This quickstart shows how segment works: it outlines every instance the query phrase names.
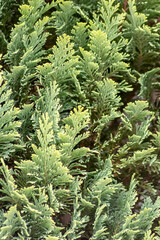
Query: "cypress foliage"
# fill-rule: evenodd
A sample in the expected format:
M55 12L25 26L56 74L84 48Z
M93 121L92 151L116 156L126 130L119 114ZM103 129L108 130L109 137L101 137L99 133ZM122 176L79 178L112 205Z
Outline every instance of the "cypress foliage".
M101 0L97 1L57 0L12 0L6 1L0 0L0 49L2 56L2 69L0 75L0 204L0 239L49 240L156 240L160 239L160 228L159 224L160 210L159 184L160 164L160 122L159 103L160 87L159 83L160 73L160 25L159 21L160 7L160 1L142 0Z

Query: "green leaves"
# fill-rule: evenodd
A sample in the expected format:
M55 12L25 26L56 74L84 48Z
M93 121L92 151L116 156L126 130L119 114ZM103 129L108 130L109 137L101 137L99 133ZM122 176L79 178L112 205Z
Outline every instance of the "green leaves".
M129 0L128 2L130 15L128 17L129 21L131 24L131 25L133 28L134 29L138 27L141 27L146 21L147 20L145 15L141 13L142 14L137 13L137 10L135 4L135 0Z
M58 134L60 141L60 143L62 155L61 159L64 164L68 166L71 170L72 174L83 173L82 169L86 166L83 162L83 159L91 149L84 147L77 148L78 144L89 136L89 132L84 129L88 128L89 122L89 117L88 112L87 110L83 110L83 107L79 106L78 109L74 109L74 111L70 113L70 116L64 119L65 127L63 131Z
M47 57L50 62L38 67L37 69L39 74L39 77L43 86L46 86L50 84L50 82L56 81L60 90L59 97L62 104L62 106L61 111L68 110L69 108L69 110L75 105L77 96L81 96L82 94L80 85L77 76L79 73L78 69L77 71L78 60L78 56L75 55L75 50L73 49L74 45L75 44L71 43L70 37L65 34L62 36L58 37L57 42L57 46L52 47L52 54L51 54ZM73 98L71 101L70 98L70 94Z
M40 118L42 113L47 113L49 117L50 121L52 121L53 132L54 138L54 144L57 140L57 134L59 130L59 125L60 117L59 113L60 107L58 95L59 93L59 89L55 81L51 82L50 82L48 86L44 89L37 89L39 94L38 98L36 102L36 108L35 112L32 116L32 119L36 128L38 127L39 123L39 118Z
M20 11L22 15L19 19L19 23L13 29L11 35L11 40L8 44L7 48L8 50L5 56L6 61L10 66L10 71L7 72L6 76L8 83L11 88L13 92L14 99L16 100L18 104L22 104L27 100L31 90L31 83L35 78L35 68L41 61L43 55L44 57L45 52L42 48L46 41L49 34L46 30L46 27L51 19L47 16L43 17L43 14L54 6L56 5L53 0L52 4L45 4L43 0L39 1L38 3L34 0L30 1L28 5L21 5Z
M128 116L129 117L131 122L140 121L144 121L147 116L149 115L153 115L152 112L146 109L148 107L148 103L145 101L137 101L134 103L129 103L127 107L125 108L125 112Z
M18 238L16 239L22 239L24 237L29 237L29 233L28 233L26 224L22 217L21 216L18 210L16 205L11 207L10 208L7 213L4 214L4 217L7 219L4 221L4 225L1 229L0 235L1 239L7 239L11 238L16 234L18 234ZM15 239L14 237L13 239Z
M130 41L127 50L133 63L133 67L138 71L144 73L142 72L148 71L148 66L150 70L151 65L152 67L152 63L147 61L149 60L147 59L153 59L153 66L156 67L158 58L157 52L159 48L158 40L159 38L155 30L146 24L147 20L147 19L146 15L142 13L138 13L136 8L135 1L131 0L129 1L128 2L129 10L129 14L127 15L128 21L125 21L124 26L125 26L124 30L124 34L126 34L126 37L130 39Z
M28 171L28 179L25 177L26 185L30 184L32 178L32 184L34 183L33 182L39 186L47 186L51 184L56 188L59 186L63 186L68 185L68 184L72 179L71 175L69 174L69 170L64 166L63 165L60 160L61 155L54 144L54 136L52 128L53 124L50 120L47 113L46 114L41 116L43 117L39 119L39 130L37 130L37 136L41 147L37 147L34 143L32 146L34 151L34 153L32 156L32 161L34 162L27 161L17 165L20 170L21 168L22 176L25 176L25 172ZM29 168L29 164L34 167Z
M88 31L88 26L85 24L87 23L79 22L78 21L77 25L74 26L71 32L73 35L73 39L75 43L75 45L77 48L77 49L81 47L84 48L82 47L86 47L87 43L88 33L87 29Z
M117 4L115 4L115 0L108 0L110 1L101 0L100 7L100 13L98 14L94 14L93 17L94 21L92 22L91 23L91 29L93 30L97 30L99 29L103 31L107 34L108 38L111 42L120 36L121 34L119 30L120 30L120 25L122 24L125 17L125 13L118 13L119 7L119 3Z
M18 132L18 130L21 126L21 122L16 119L17 118L19 113L19 109L14 107L14 102L15 101L11 100L11 96L12 92L7 88L6 83L3 83L2 75L0 72L0 156L5 158L9 157L11 153L15 152L17 150L22 148L22 145L20 145L20 136Z
M145 101L137 101L134 103L130 103L126 106L124 110L125 114L122 115L123 127L125 129L128 131L128 140L126 140L126 144L124 144L124 146L119 149L117 157L122 157L121 162L122 163L121 167L131 166L132 164L133 168L135 163L136 165L135 166L139 165L138 169L140 170L140 168L148 164L151 168L153 163L153 171L154 169L154 163L159 169L158 164L159 166L155 152L156 149L150 145L152 144L146 143L146 141L151 135L151 133L149 129L154 116L152 111L147 110L149 104ZM133 156L128 156L125 154L129 153L131 154L131 149L134 149ZM140 167L141 163L143 165ZM126 156L126 158L123 157Z
M10 0L6 1L0 0L0 21L2 27L0 34L1 49L5 55L2 60L3 70L3 80L0 74L0 157L2 157L0 169L0 205L2 209L0 213L0 239L51 240L72 240L76 239L107 240L158 240L160 233L157 219L160 215L159 183L160 161L159 73L160 61L159 53L160 47L159 0L130 0L126 1L110 0L93 1L89 0L52 1L48 0ZM17 6L21 16L17 15Z
M73 2L71 1L66 1L59 4L59 10L58 10L52 14L55 18L54 25L58 34L58 35L65 34L63 33L69 34L73 25L78 21L78 17L77 19L74 15L76 13L76 9Z
M98 31L93 30L91 33L90 38L91 39L90 42L89 46L92 52L95 54L96 60L100 67L100 71L103 77L104 76L114 76L120 71L127 68L127 65L124 61L123 63L124 55L119 52L118 45L114 44L116 43L111 44L111 43L106 36L108 35L100 30L96 30ZM112 48L113 46L113 50ZM116 69L115 67L116 65Z
M94 97L94 104L96 109L93 111L96 111L99 119L102 115L109 114L110 114L111 111L117 110L120 105L121 105L120 101L120 97L118 96L117 83L115 82L111 79L103 79L105 80L99 82L97 81L96 83L97 87L97 91L93 91L92 93Z
M150 71L148 71L140 76L139 80L140 86L140 91L139 95L146 99L152 105L156 105L158 100L159 85L157 79L159 76L159 74L160 68L155 68ZM156 78L156 82L155 80Z

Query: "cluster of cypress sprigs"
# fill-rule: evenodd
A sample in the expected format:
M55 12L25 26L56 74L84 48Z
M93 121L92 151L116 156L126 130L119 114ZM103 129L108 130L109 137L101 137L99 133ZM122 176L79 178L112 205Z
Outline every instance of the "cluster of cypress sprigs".
M160 83L160 0L46 0L0 0L0 58L1 62L0 81L0 220L0 239L7 240L108 240L160 240L160 186L160 114L159 107Z

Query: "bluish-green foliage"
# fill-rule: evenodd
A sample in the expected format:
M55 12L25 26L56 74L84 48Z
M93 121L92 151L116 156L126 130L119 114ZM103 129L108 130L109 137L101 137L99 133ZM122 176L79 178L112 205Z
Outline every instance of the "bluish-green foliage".
M0 75L0 204L0 239L7 240L13 239L38 240L154 240L160 239L160 227L158 222L160 215L159 179L160 171L160 124L159 103L160 87L159 83L160 73L160 25L159 21L160 1L142 0L101 0L97 1L57 0L12 0L6 1L0 0L0 50L2 54L2 69Z

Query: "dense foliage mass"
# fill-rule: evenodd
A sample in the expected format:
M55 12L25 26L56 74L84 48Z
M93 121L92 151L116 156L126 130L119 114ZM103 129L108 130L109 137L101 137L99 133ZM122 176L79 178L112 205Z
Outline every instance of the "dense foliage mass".
M0 42L1 62L0 85L0 157L1 161L0 172L0 239L7 240L75 240L160 240L160 196L159 178L160 172L160 114L159 109L160 81L160 0L57 0L0 0Z

